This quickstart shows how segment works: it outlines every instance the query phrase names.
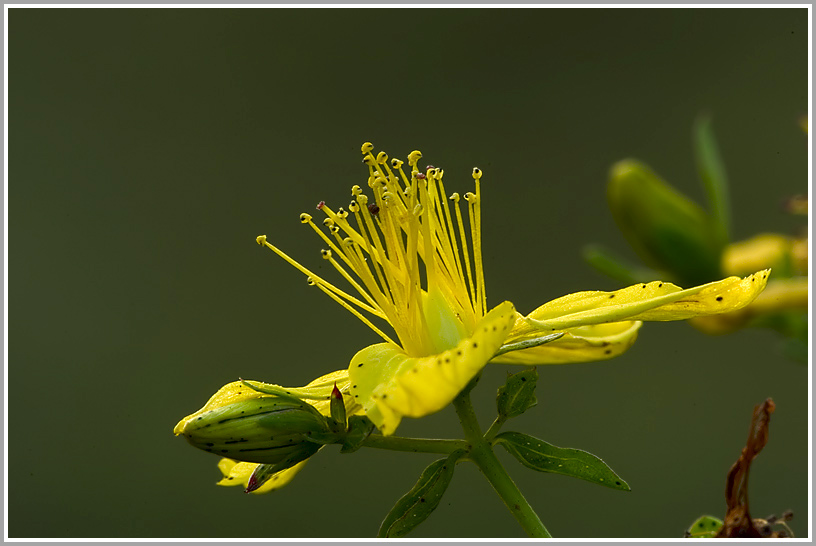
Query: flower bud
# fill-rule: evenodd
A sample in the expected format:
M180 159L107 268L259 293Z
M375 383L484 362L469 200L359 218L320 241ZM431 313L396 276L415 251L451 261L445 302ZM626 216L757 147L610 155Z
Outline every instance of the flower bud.
M607 195L611 212L622 233L634 250L651 266L673 274L679 282L689 284L702 284L720 277L720 258L725 242L717 229L713 218L695 203L661 179L645 165L633 160L626 160L616 163L611 169Z
M308 404L299 400L273 396L263 396L226 405L204 412L185 423L179 432L195 447L233 460L270 464L278 464L288 459L298 462L307 458L317 451L325 441L317 443L311 438L324 440L329 432L326 420L318 411Z

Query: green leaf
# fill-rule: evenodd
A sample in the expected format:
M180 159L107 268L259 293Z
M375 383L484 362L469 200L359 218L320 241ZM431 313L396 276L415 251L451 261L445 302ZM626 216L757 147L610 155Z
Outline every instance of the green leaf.
M378 533L379 538L401 537L406 535L426 519L437 507L452 478L456 462L466 451L458 450L449 455L446 459L441 459L434 462L425 469L414 487L398 501L383 521Z
M350 453L359 449L374 429L374 425L366 416L350 416L348 421L349 427L341 448L339 453Z
M714 135L710 118L706 116L700 116L695 123L693 135L695 158L699 175L705 189L712 215L717 225L722 242L726 243L729 239L730 223L730 209L729 186L726 171Z
M583 247L583 258L587 263L601 273L625 285L640 283L666 277L666 275L644 267L640 267L636 265L629 263L622 258L613 254L611 251L599 245L594 244Z
M500 434L493 440L493 444L500 444L511 454L527 467L537 471L561 474L578 478L615 489L629 491L629 485L599 458L587 452L576 449L558 447L528 435L516 432L505 432Z
M690 526L686 532L686 537L693 538L714 538L722 527L723 523L720 519L710 516L701 516Z
M536 368L531 368L515 374L509 375L505 385L498 388L497 399L497 407L500 418L505 418L516 417L537 404L537 400L535 394L536 383L538 378L538 373Z

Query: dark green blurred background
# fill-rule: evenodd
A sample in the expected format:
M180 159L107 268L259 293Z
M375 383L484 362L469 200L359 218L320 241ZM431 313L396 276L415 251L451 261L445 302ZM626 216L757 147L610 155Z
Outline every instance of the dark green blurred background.
M605 206L606 169L617 159L637 156L686 193L702 201L692 156L691 125L698 112L710 112L732 183L736 239L762 231L790 232L803 221L781 213L780 200L807 187L807 145L797 120L808 111L806 9L514 10L182 10L12 9L9 13L9 533L11 537L373 537L383 516L434 457L365 450L342 457L333 446L321 452L285 490L260 497L217 486L216 458L171 435L176 421L199 408L219 386L240 377L296 386L345 365L356 351L379 338L308 284L299 273L254 241L261 232L310 267L323 268L319 241L297 218L320 200L346 206L350 187L367 179L358 146L366 139L397 157L421 148L426 162L445 168L448 191L468 191L474 164L482 168L485 271L492 305L508 298L523 312L567 292L617 287L581 262L581 245L596 241L633 258ZM683 323L647 324L630 352L611 362L540 368L539 406L509 425L558 445L582 448L601 456L632 485L630 494L524 468L501 452L502 459L554 536L678 536L703 512L723 517L725 475L745 444L752 408L770 395L777 402L770 442L752 467L749 504L755 517L794 510L793 529L804 537L807 527L808 369L783 358L773 332L747 330L725 338L707 338ZM461 464L438 511L411 536L521 536L521 530L473 465ZM404 421L401 434L452 437L460 432L451 408L429 418ZM508 368L490 367L474 394L485 427L493 417L495 391Z

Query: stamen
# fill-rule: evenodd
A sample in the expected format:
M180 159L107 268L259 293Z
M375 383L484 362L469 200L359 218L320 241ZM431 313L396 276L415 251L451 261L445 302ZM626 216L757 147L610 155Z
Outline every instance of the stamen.
M451 195L450 199L454 202L454 206L456 214L462 249L463 257L463 262L465 263L470 296L471 305L473 309L477 308L476 292L474 289L473 278L468 250L467 240L459 204L460 196L456 192Z
M338 297L321 284L316 284L322 291L347 310L353 314L376 333L382 337L387 342L398 346L393 340L374 325L365 317L355 309L347 304L347 303Z

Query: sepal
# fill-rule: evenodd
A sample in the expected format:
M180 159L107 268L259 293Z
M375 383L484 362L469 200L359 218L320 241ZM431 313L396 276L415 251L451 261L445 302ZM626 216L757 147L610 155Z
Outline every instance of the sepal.
M538 372L534 367L508 376L505 386L499 387L497 395L497 410L500 418L505 419L515 417L522 414L528 409L536 405L537 401L535 394L535 390L538 377Z

